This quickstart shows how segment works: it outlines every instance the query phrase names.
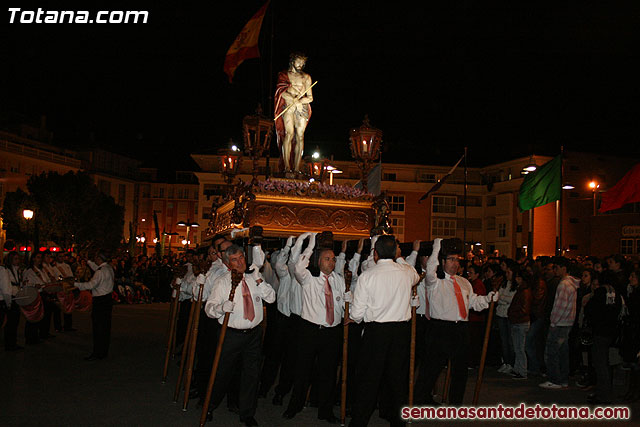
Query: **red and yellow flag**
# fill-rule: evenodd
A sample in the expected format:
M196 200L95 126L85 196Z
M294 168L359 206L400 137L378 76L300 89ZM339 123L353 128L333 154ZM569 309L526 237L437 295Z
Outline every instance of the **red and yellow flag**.
M260 56L258 47L258 43L262 22L269 4L268 0L261 9L248 21L227 52L224 64L224 72L228 75L230 84L231 83L236 69L245 59L256 58Z

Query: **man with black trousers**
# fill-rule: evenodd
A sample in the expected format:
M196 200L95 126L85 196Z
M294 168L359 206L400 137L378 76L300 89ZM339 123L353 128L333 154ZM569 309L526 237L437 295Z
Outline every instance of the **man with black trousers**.
M418 282L419 277L414 268L406 263L396 263L397 245L395 237L390 235L379 236L375 244L373 259L375 265L371 266L359 276L350 309L350 318L359 323L364 320L365 324L360 351L360 356L356 370L356 389L352 412L351 427L366 426L375 408L381 383L385 380L391 400L390 404L396 414L396 418L390 421L392 425L404 425L400 419L400 406L406 402L408 378L411 306L418 306L418 298L411 298L412 286Z
M318 419L334 423L339 420L333 413L334 394L333 394L340 351L342 320L344 312L345 284L341 269L336 268L336 257L332 249L320 249L318 258L319 276L315 277L307 268L315 245L316 233L309 236L309 244L295 265L295 277L302 289L302 303L301 318L298 330L298 342L292 395L287 409L283 415L285 419L290 419L303 409L314 366L316 366L317 389L318 407ZM298 237L303 240L309 232Z
M93 298L92 303L92 309L93 351L89 356L85 357L85 361L91 361L103 359L107 357L110 343L112 311L112 294L114 283L114 272L112 267L108 262L108 258L103 252L99 252L95 257L95 262L88 261L89 266L95 271L89 282L79 283L75 283L75 287L81 290L91 290Z
M427 358L425 390L431 391L443 367L449 359L451 363L451 380L449 394L449 404L461 405L468 375L467 366L469 347L469 308L479 312L487 308L491 300L496 301L499 296L497 292L490 292L485 296L476 295L468 280L457 275L459 256L455 247L441 247L442 239L434 239L433 251L427 262L425 280L431 320L426 346L427 350ZM433 403L431 396L427 396L426 403Z
M257 396L260 371L262 329L260 325L263 319L263 300L269 303L275 302L275 292L271 286L265 282L256 267L246 274L246 261L243 249L236 245L230 245L223 254L223 262L230 269L215 281L205 307L205 312L209 317L217 318L221 325L224 321L225 314L229 312L229 319L214 385L210 409L207 418L212 418L211 411L219 405L234 379L237 362L240 361L239 413L240 421L246 426L254 426L258 425L254 417L257 406ZM243 273L243 278L236 288L233 301L229 300L232 283L232 270Z

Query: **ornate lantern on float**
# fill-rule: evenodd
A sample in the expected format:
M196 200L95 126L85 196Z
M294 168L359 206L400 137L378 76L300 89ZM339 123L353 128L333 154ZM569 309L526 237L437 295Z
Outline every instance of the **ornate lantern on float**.
M269 151L273 128L273 121L262 114L262 108L259 103L255 115L248 115L244 117L243 122L244 153L253 160L253 169L252 173L254 183L257 179L259 171L258 162L261 157L265 155L269 156ZM264 173L268 177L268 171Z
M233 141L230 140L230 144L231 148L223 149L219 150L218 154L220 157L221 174L223 175L227 184L231 185L234 179L238 172L241 161L242 156L239 149L234 145L233 146Z
M322 158L318 152L314 152L313 155L307 158L307 162L308 172L311 179L320 183L324 180L326 174L327 168L327 159Z
M366 114L361 127L350 130L350 145L352 156L361 170L362 176L363 189L368 192L367 183L368 175L373 166L373 163L379 159L383 132L382 131L370 125L368 116Z

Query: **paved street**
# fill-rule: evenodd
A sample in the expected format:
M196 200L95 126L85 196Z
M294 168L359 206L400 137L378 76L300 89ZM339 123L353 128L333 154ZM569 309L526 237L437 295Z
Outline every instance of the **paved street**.
M114 305L111 351L107 360L86 363L82 358L91 352L91 327L89 313L74 313L74 325L79 331L71 333L59 333L56 337L18 352L0 352L0 383L0 425L7 426L115 426L197 426L200 411L192 401L187 412L183 412L180 405L171 402L178 369L175 362L171 364L168 382L164 386L161 382L168 303L145 305ZM517 383L489 367L480 403L490 405L499 403L517 405L521 402L548 404L583 404L587 393L574 387L563 391L545 391L536 386L539 381L532 379ZM280 417L284 408L272 406L270 397L260 400L256 418L261 426L326 426L327 422L318 422L315 408L307 408L293 420L287 422ZM208 425L231 426L240 425L236 416L221 406L214 414L214 422ZM476 371L470 375L465 402L471 402ZM622 390L623 373L617 372L615 387L617 396ZM637 402L632 409L635 424L640 424L640 406ZM376 413L370 422L371 427L389 425L379 418ZM20 319L19 344L23 345L24 319Z

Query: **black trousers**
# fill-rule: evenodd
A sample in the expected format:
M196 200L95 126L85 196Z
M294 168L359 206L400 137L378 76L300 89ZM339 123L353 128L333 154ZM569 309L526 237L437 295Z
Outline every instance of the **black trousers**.
M297 315L291 313L289 317L284 316L283 323L284 323L282 332L283 334L282 341L283 339L282 348L283 352L280 367L278 384L275 388L275 393L284 397L293 387L297 347L298 349L298 329L302 319Z
M303 409L307 393L312 377L314 364L318 370L315 372L317 381L314 385L317 389L318 411L319 416L333 415L332 410L334 399L334 390L342 333L342 325L330 328L322 328L301 318L298 330L298 341L295 366L293 391L287 411L297 413Z
M407 401L410 334L410 322L396 322L382 323L370 322L365 324L359 360L356 373L356 393L352 411L352 418L350 426L355 427L367 425L372 414L375 409L380 385L384 381L387 386L386 394L389 400L389 406L395 408L392 412L396 417L391 421L392 425L403 425L400 419L400 407Z
M50 335L51 320L54 313L59 313L59 307L55 303L55 298L53 294L47 294L45 291L40 293L42 299L44 314L43 318L38 324L38 330L40 338L45 338Z
M10 308L6 310L5 314L7 319L7 322L4 329L4 341L5 349L14 349L17 345L17 331L19 323L20 317L20 310L18 304L13 303Z
M93 355L99 357L107 357L109 348L111 332L112 308L112 298L111 293L106 295L97 297L93 296L92 311L91 316L92 320L93 342Z
M197 349L197 360L195 372L195 385L199 392L200 396L204 396L212 368L213 361L218 341L220 326L217 319L208 317L205 312L203 307L201 310L198 328Z
M211 403L214 409L218 407L230 387L240 365L240 381L238 404L240 418L254 417L257 405L257 393L260 370L262 333L262 328L258 326L250 330L236 330L231 328L227 329L219 364L213 388Z
M276 306L275 310L271 310L275 304L267 305L267 315L268 319L264 345L264 362L261 374L259 393L266 395L275 382L280 367L284 356L286 344L285 338L286 334L286 326L288 321L288 317L278 311Z
M463 399L468 375L467 366L469 347L469 327L468 322L452 322L433 319L429 322L431 326L427 339L427 359L425 387L428 391L432 390L443 367L449 359L451 363L451 378L448 402L453 405L461 405Z
M414 389L414 404L416 405L426 403L432 401L432 390L428 390L426 385L427 375L427 350L426 346L428 340L427 336L429 333L431 322L423 315L416 315L416 336L415 340L416 346L416 369L418 373Z

